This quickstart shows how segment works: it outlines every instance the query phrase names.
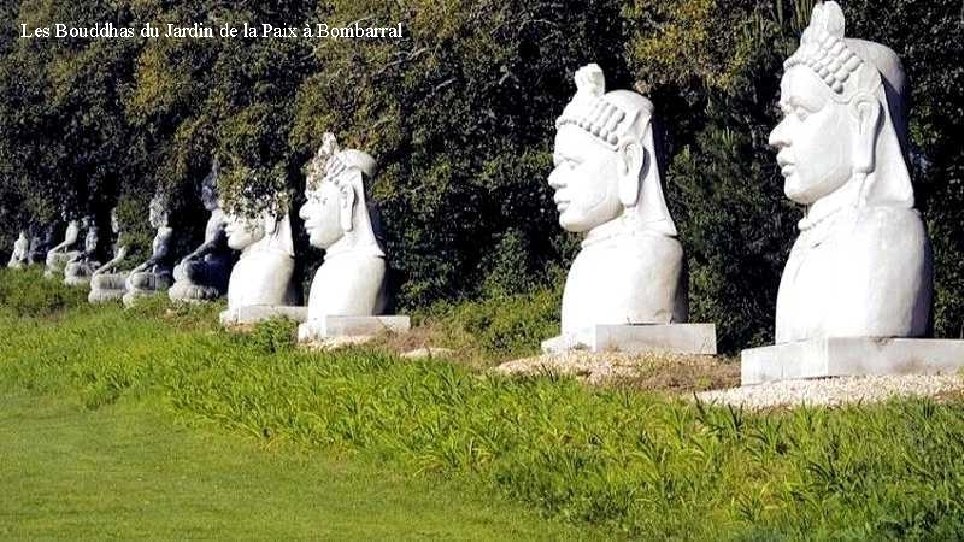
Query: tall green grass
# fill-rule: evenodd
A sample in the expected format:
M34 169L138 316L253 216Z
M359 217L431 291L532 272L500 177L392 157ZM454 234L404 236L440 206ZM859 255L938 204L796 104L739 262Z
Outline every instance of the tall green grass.
M961 539L964 535L964 405L917 399L836 409L807 408L758 414L701 405L628 390L591 390L571 379L494 377L456 364L434 361L406 361L381 351L361 348L329 353L301 351L291 342L289 325L273 321L250 335L229 334L214 327L215 308L169 310L160 305L133 314L113 305L95 310L70 309L53 323L41 325L24 319L0 321L0 384L50 393L76 393L93 409L127 394L155 397L188 420L213 424L260 439L283 439L341 454L364 454L392 463L412 473L429 472L482 483L548 515L617 528L643 539Z

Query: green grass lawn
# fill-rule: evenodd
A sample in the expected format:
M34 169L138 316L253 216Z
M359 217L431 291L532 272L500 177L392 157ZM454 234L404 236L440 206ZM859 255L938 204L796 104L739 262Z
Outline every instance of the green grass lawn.
M93 412L61 398L31 395L0 396L0 525L0 538L153 538L296 539L369 540L383 539L492 540L572 539L589 537L591 532L543 520L530 512L435 479L407 477L361 460L338 461L325 454L286 447L273 449L242 438L175 425L149 404L122 401Z
M378 348L355 348L334 352L308 351L295 347L291 322L271 321L242 336L217 328L217 306L170 307L162 298L127 311L118 306L89 307L80 295L27 273L0 272L0 458L0 537L157 536L283 537L480 539L606 537L613 532L648 540L964 540L964 401L955 396L947 400L907 399L835 409L805 408L758 413L696 404L661 394L630 389L590 389L573 379L552 376L508 378L483 373L456 360L409 361Z

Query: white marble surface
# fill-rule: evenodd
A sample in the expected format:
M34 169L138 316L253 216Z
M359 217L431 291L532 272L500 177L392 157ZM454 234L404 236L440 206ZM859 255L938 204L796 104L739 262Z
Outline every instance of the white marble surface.
M811 23L802 38L800 49L787 60L781 86L781 107L785 115L769 139L778 152L777 160L785 180L785 195L808 208L782 278L777 302L776 343L833 337L922 337L930 333L933 280L933 266L930 242L914 204L912 187L901 142L906 140L906 103L909 92L898 58L891 50L879 44L845 38L843 13L837 3L829 1L815 7Z
M13 268L18 268L27 265L28 261L29 241L26 231L20 231L19 235L13 246L11 257L8 263L8 267Z
M375 161L368 155L355 149L343 150L339 149L332 135L326 133L325 142L309 168L305 203L300 211L311 245L325 250L325 257L312 282L308 305L308 328L323 328L323 319L329 316L374 316L382 313L387 305L386 265L384 253L378 243L370 205L365 194L365 180L374 173Z
M606 92L603 73L597 65L582 67L576 74L577 93L558 120L554 151L554 169L548 178L560 216L560 225L567 230L585 235L582 247L570 270L565 289L562 312L562 334L576 342L590 340L596 326L605 324L620 325L681 323L687 320L686 290L682 247L676 239L676 228L664 201L654 143L653 106L649 100L635 92L620 90Z
M955 374L964 368L964 340L926 339L822 338L780 344L773 346L743 350L741 357L741 383L745 386L777 381L840 377L904 374Z

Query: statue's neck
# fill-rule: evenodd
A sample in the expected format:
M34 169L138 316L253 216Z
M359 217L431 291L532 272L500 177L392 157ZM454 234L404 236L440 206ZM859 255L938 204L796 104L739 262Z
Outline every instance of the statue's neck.
M352 231L346 231L340 239L326 250L325 261L340 256L349 254L361 256L384 257L384 253L379 246L367 211L355 213Z
M607 240L622 237L629 237L639 235L665 235L660 231L649 227L634 213L634 209L625 209L619 217L594 228L586 234L582 244L582 248L587 248Z
M844 185L832 193L818 200L808 207L805 217L799 222L798 226L801 231L806 231L827 220L832 218L840 212L861 206L861 188L874 180L865 174L854 174Z

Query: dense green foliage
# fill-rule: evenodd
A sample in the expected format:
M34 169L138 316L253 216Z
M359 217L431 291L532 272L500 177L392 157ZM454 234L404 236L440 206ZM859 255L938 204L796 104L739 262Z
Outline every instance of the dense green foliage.
M169 308L161 301L142 305L135 319L118 307L67 309L54 324L8 318L0 321L0 383L45 394L76 393L89 408L100 408L126 398L156 398L184 419L217 426L268 442L280 440L336 453L358 453L412 473L432 473L456 480L478 481L545 514L575 522L611 527L643 539L953 539L964 536L964 511L960 495L964 487L964 405L959 400L943 404L918 399L836 409L806 408L757 414L701 405L634 390L590 390L573 380L546 377L511 379L480 374L463 366L441 361L406 361L380 351L361 349L324 353L300 351L284 341L285 326L276 323L247 337L215 329L215 307Z
M555 280L573 253L575 239L560 231L545 179L551 166L552 121L572 95L571 73L588 61L602 64L611 88L636 88L654 98L662 124L666 194L688 255L692 319L717 323L724 351L770 341L777 285L800 211L786 201L767 134L776 122L781 61L794 49L815 0L542 0L521 3L486 0L384 2L377 0L247 2L126 0L71 2L19 0L0 7L7 20L41 27L56 21L80 26L109 21L117 25L262 22L403 24L403 40L246 39L27 39L8 32L0 36L0 122L11 129L0 132L0 244L6 247L28 219L44 222L62 211L73 216L95 210L102 224L114 202L143 213L125 213L126 230L137 230L150 194L160 185L171 191L180 253L197 244L201 224L196 189L214 154L220 157L226 195L287 189L297 207L304 182L303 166L328 130L375 155L381 167L371 189L383 206L395 290L402 308L425 308L437 301L522 293ZM852 0L843 2L851 35L886 43L902 57L914 91L911 127L917 201L934 239L937 275L936 330L939 336L959 336L964 325L964 277L960 270L964 239L964 143L959 136L964 125L964 27L958 0ZM131 237L143 247L150 232L133 232Z

